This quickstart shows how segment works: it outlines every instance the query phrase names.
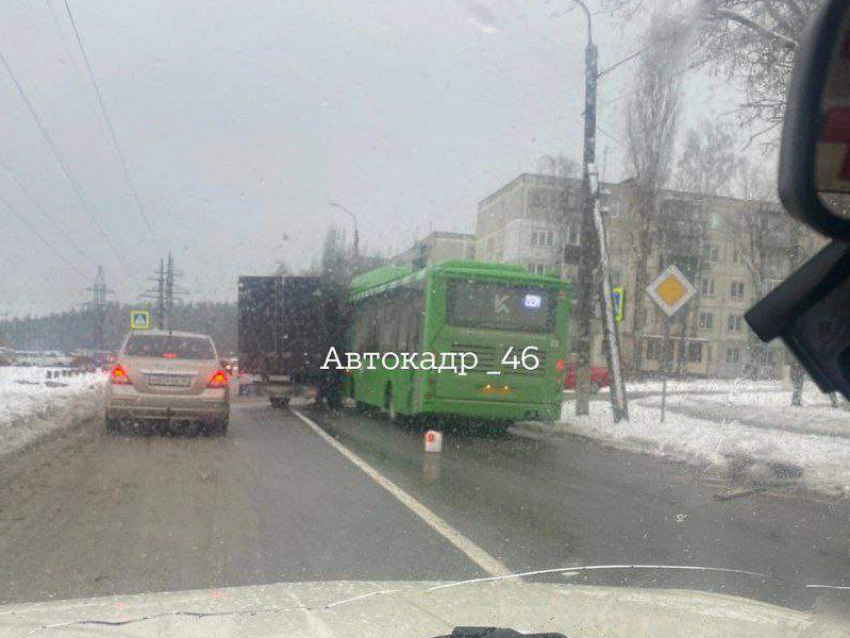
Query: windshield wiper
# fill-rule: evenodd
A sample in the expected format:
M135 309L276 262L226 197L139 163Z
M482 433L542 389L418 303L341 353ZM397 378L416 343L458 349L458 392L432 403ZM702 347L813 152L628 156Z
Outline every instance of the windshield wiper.
M524 634L508 628L486 627L456 627L449 636L439 636L434 638L568 638L564 635L559 633L544 633Z

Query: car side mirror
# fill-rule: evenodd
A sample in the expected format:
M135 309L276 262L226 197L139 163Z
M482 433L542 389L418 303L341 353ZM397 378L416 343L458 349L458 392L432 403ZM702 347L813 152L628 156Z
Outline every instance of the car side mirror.
M835 241L829 244L745 314L747 322L756 334L765 342L780 337L823 392L840 392L850 401L850 323L847 319L847 310L850 306L850 243Z
M797 52L788 92L779 164L779 195L789 213L815 230L829 237L846 241L850 240L850 4L845 0L827 0L810 23Z
M847 309L850 305L850 3L846 0L826 0L808 27L797 52L788 92L780 155L778 187L781 200L790 215L834 240L746 313L746 320L755 333L765 342L780 337L817 384L825 392L839 391L850 401L850 324L847 320Z

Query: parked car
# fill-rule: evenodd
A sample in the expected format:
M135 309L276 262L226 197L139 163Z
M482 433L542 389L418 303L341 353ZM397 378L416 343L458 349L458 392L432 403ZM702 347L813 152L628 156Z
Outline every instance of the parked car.
M597 393L601 388L609 386L609 377L608 370L603 367L591 364L590 369L590 388L592 393ZM567 364L565 371L565 389L574 389L576 386L576 370L574 364Z
M127 336L110 371L106 397L106 425L109 432L120 432L125 425L155 422L162 424L199 424L203 430L212 434L225 435L228 428L230 404L229 377L222 367L213 342L209 336L184 332L154 330L143 333L132 333Z

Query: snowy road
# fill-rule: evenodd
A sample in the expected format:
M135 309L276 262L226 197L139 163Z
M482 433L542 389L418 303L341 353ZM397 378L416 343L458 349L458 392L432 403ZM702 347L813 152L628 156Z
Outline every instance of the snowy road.
M235 403L231 434L222 439L106 436L102 422L93 422L0 465L0 602L309 580L415 580L468 578L486 574L467 548L472 547L512 572L584 564L668 564L746 569L804 582L850 585L849 502L790 492L760 493L722 503L713 497L727 485L694 467L666 459L612 449L585 439L555 436L507 435L494 438L472 433L449 433L442 455L424 455L420 431L345 411L338 415L307 412L323 430L410 497L403 503L292 412L273 410L263 400ZM697 573L629 574L630 584L748 593L761 599L804 606L807 601L791 600L782 580L720 579ZM421 511L430 512L441 524L422 518ZM446 528L464 541L448 540Z

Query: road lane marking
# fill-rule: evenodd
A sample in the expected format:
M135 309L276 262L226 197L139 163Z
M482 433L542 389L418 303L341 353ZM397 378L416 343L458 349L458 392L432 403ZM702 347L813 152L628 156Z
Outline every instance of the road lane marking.
M331 436L313 421L293 408L291 411L317 434L393 496L469 558L473 562L492 577L508 576L512 572L501 562L469 539L430 509L383 475L360 457Z

